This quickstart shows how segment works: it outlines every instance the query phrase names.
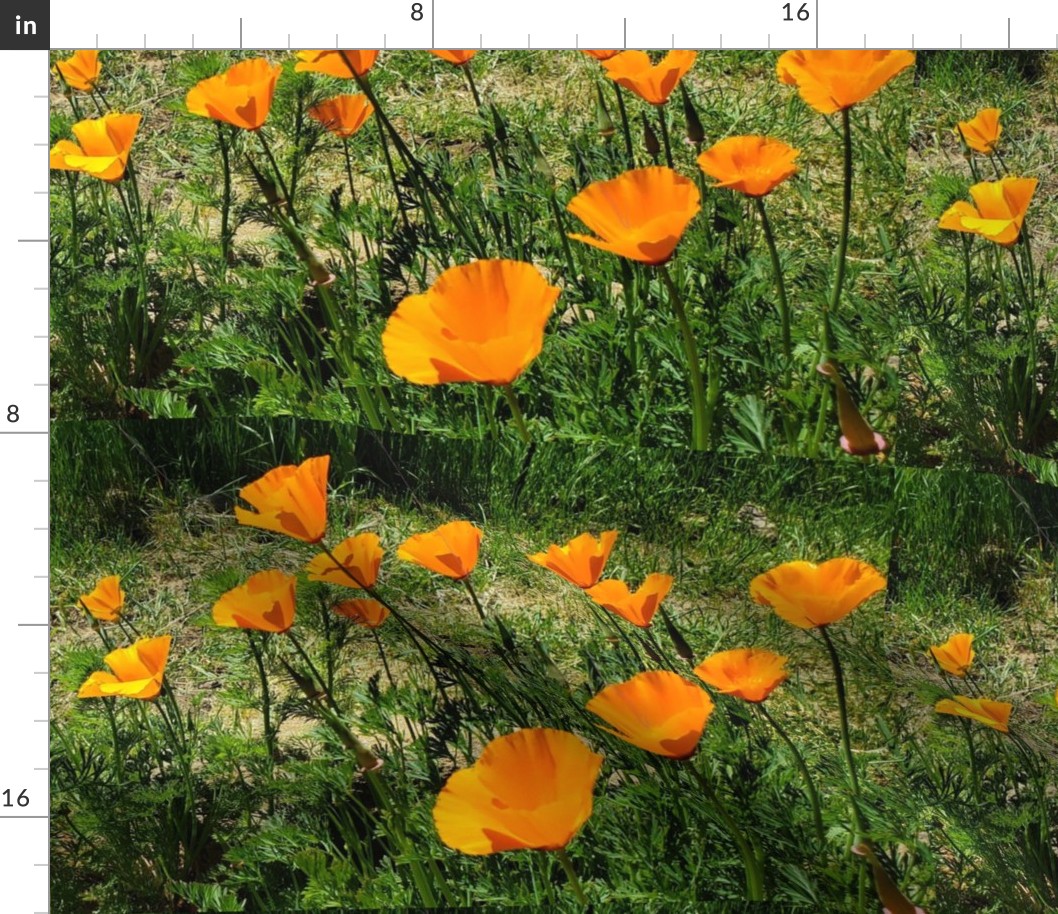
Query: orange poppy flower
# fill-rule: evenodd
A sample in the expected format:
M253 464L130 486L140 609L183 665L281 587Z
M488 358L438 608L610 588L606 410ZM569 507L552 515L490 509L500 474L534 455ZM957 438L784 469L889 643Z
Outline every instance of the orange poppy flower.
M457 580L461 580L471 574L477 564L482 532L478 527L466 521L458 520L440 526L432 531L411 536L398 548L397 554L400 559L412 562L438 574Z
M943 229L978 234L1002 246L1009 246L1017 242L1025 216L1038 182L1035 178L1006 177L998 181L977 183L969 189L974 204L958 200L941 216L938 226Z
M935 706L935 712L943 714L957 716L975 721L983 725L1004 733L1009 732L1009 720L1012 709L1012 704L984 698L973 698L957 695L952 698L938 701Z
M608 60L621 52L621 49L612 49L608 50L602 49L583 49L583 53L599 61L603 61Z
M546 551L528 556L529 560L558 574L577 587L584 589L591 587L598 582L618 535L617 530L610 530L602 533L598 539L587 533L579 535L563 546L551 544Z
M281 533L309 543L319 542L325 534L327 517L327 478L330 456L319 456L308 459L298 466L286 465L275 468L256 481L242 488L238 494L256 510L250 511L237 506L235 512L238 523Z
M720 141L699 155L697 162L704 173L715 179L715 186L733 189L751 197L763 197L799 170L794 161L801 153L779 140L763 136L745 135L731 137Z
M546 728L525 728L487 743L476 763L451 775L439 794L432 815L442 842L447 846L473 856L520 849L557 850L564 848L591 815L594 786L604 759L572 733Z
M326 553L320 553L309 562L306 568L310 580L321 581L346 587L366 589L374 587L383 555L379 537L373 533L361 533L345 539L332 550L333 556L341 562L342 568L337 567L333 558Z
M838 421L842 434L838 443L845 452L855 456L866 456L886 453L890 446L883 436L873 430L860 412L846 386L835 363L827 362L817 366L817 371L830 379L835 386Z
M652 753L675 759L687 759L695 752L706 724L714 708L713 702L706 691L672 672L661 670L641 673L624 682L606 687L586 703L586 708L610 724L612 728L603 728L623 740Z
M92 90L101 73L101 66L97 50L77 50L70 58L56 62L53 72L58 72L65 84L76 90L88 92Z
M467 63L478 53L477 50L447 50L431 49L430 53L445 61L457 66L461 66Z
M971 119L967 121L958 121L954 132L959 135L970 149L986 155L991 155L995 150L1002 132L1002 126L999 121L1001 110L996 108L985 108L980 111Z
M777 63L777 74L784 84L797 86L801 99L821 114L831 114L848 108L868 98L899 73L914 63L915 53L905 50L788 50L780 56Z
M274 95L276 83L282 69L279 65L272 66L265 58L255 58L238 62L221 74L202 80L187 93L186 106L189 113L214 119L246 130L257 130L264 124L268 116Z
M664 166L655 166L628 171L614 179L592 183L569 201L566 208L600 237L571 233L571 238L630 259L653 265L663 264L670 259L686 227L700 209L700 195L693 181Z
M295 599L296 577L277 570L269 570L254 574L243 584L228 591L218 599L212 610L213 620L217 625L277 633L283 633L293 625L295 613Z
M682 78L690 70L696 59L696 52L689 50L671 50L657 65L652 63L647 53L641 50L627 50L601 61L610 79L633 92L645 101L655 105L663 105Z
M355 623L368 628L378 628L389 615L389 610L377 600L364 598L359 598L340 602L333 607L334 612L347 618Z
M867 563L851 558L835 558L819 564L803 561L793 561L782 564L754 578L750 584L750 594L757 604L771 607L781 617L795 626L805 629L833 624L843 618L872 596L886 588L886 581L879 572Z
M496 385L511 384L542 350L545 326L560 293L532 264L508 260L480 260L445 270L425 293L405 297L390 317L382 335L383 354L391 371L415 384L429 385L458 382L475 382Z
M120 180L125 173L132 145L141 120L141 114L124 114L112 113L99 118L80 121L71 128L78 142L59 140L50 150L50 169L78 171L111 183Z
M958 633L953 635L943 644L930 646L930 651L937 664L948 673L959 678L965 678L972 664L975 654L972 646L974 635L966 633Z
M295 71L302 72L306 71L315 72L346 79L366 75L376 62L379 52L375 50L305 50L297 52L298 62L295 66Z
M375 109L364 94L353 95L343 95L328 99L309 109L308 114L319 122L328 130L343 138L347 138L355 134L363 125Z
M763 701L789 676L785 668L787 661L786 657L761 648L741 648L716 653L707 658L694 669L695 674L706 683L721 692L755 703Z
M662 602L670 591L674 579L669 575L653 573L645 578L638 590L633 593L625 582L612 579L602 581L586 590L587 595L596 603L623 618L638 627L645 628L650 626L653 617Z
M78 690L78 698L92 698L118 696L146 700L155 698L160 692L171 643L171 636L139 639L131 646L114 650L105 656L104 662L112 672L93 672Z
M105 622L117 622L122 613L126 594L120 587L120 576L113 575L101 579L90 593L79 595L79 601L95 619Z

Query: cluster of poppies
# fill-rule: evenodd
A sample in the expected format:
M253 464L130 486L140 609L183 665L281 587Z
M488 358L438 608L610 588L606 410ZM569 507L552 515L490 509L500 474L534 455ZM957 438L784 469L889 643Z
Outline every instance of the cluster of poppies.
M428 289L405 297L388 319L382 338L383 355L392 373L418 386L473 382L503 388L523 437L528 436L511 385L541 352L546 327L561 291L534 264L507 259L481 259L444 269ZM667 288L683 343L692 405L692 446L709 447L712 409L708 395L720 379L702 376L698 344L682 302L664 268L701 206L696 182L673 169L664 108L696 60L694 51L674 50L655 63L644 51L589 50L613 83L658 109L669 164L629 170L613 178L588 184L565 207L591 231L569 233L569 238L658 270ZM799 150L772 136L743 135L724 138L699 154L698 165L717 187L733 190L755 201L771 251L783 337L787 387L793 353L786 290L764 199L798 171ZM861 102L914 62L913 51L787 51L778 58L777 75L784 84L796 86L803 100L822 115L843 114ZM939 220L942 229L974 234L1006 247L1018 241L1037 180L1005 174L999 167L999 111L989 108L954 128L970 150L987 156L996 166L997 181L977 181L969 191L973 202L956 201ZM186 93L187 112L262 135L283 66L258 58L240 61L221 74L201 81ZM380 53L374 50L297 51L295 69L355 81L361 92L330 97L311 108L308 114L346 143L379 108L368 76ZM124 176L141 115L112 112L73 125L74 140L62 139L51 149L51 168L85 173L115 184ZM843 382L829 347L826 311L819 372L834 383L842 448L854 455L884 454L890 445L865 422ZM95 92L102 73L97 51L83 50L56 64L56 72L71 91ZM295 244L316 285L328 285L334 278L299 237ZM437 50L429 52L463 70L474 87L468 64L477 51ZM831 307L838 305L844 271L843 239ZM274 182L285 191L278 171Z
M449 846L472 855L527 848L554 850L564 848L591 814L593 790L603 759L576 734L538 726L492 739L473 765L451 775L438 797L433 814L440 837ZM384 553L378 535L365 531L344 539L332 549L326 546L329 456L317 456L296 465L277 467L239 491L249 508L235 507L237 522L287 536L323 549L303 568L309 579L360 591L366 596L336 601L333 612L357 624L377 629L395 609L378 593L377 584ZM677 762L693 757L715 706L708 690L669 669L647 670L601 690L586 705L609 733L638 748ZM827 629L885 588L885 578L868 563L846 556L823 562L789 561L755 577L749 584L750 598L798 628L819 630L829 645ZM619 533L611 529L596 537L587 533L528 556L530 561L557 574L621 620L647 630L674 582L669 575L651 574L635 592L621 580L601 578ZM217 625L273 634L290 633L295 617L296 575L269 568L217 599L212 614ZM753 645L719 651L692 667L697 679L719 693L760 706L787 677L787 657ZM151 701L160 693L171 639L167 634L109 652L104 660L111 672L93 672L78 692L81 698L125 697ZM482 531L467 521L457 520L405 539L397 549L397 557L465 585L482 611L469 579L478 562ZM78 602L99 623L116 623L124 629L125 594L117 576L109 576ZM979 696L938 701L937 712L962 716L1006 732L1011 706ZM972 635L960 634L930 649L941 669L964 679L973 660ZM375 757L357 742L358 756L378 766ZM815 789L806 783L815 805Z

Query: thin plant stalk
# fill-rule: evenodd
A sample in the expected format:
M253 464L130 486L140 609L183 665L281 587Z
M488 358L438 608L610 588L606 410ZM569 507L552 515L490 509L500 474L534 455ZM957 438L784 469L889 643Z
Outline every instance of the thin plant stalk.
M635 168L635 161L629 119L625 102L621 87L618 83L612 82L617 100L620 115L628 165L629 168Z
M831 321L839 306L845 277L852 204L853 176L852 136L849 109L845 108L841 111L843 147L842 217L834 279L830 292L829 302L824 305L821 321L820 346L820 364L828 362L835 347ZM809 455L816 456L826 424L831 399L830 384L824 386L821 396L819 417Z
M254 131L258 137L266 157L274 174L277 183L283 195L287 211L291 219L296 223L298 222L293 201L285 180L262 129Z
M862 832L868 831L859 808L861 796L855 760L853 755L849 730L846 688L840 658L825 625L818 628L828 652L834 674L839 710L839 718L842 749L849 776L852 794L852 807L854 823L857 829Z
M500 200L504 198L499 161L497 154L494 138L487 128L484 133L484 140L486 147ZM459 67L464 74L475 104L477 113L482 117L483 107L482 100L473 77L470 60ZM513 232L509 214L506 207L502 207L502 216L505 239L508 246L513 245Z
M758 196L753 198L760 217L763 231L769 251L778 300L782 332L782 340L784 360L784 388L789 389L791 381L792 359L791 318L782 265L773 231L767 213L763 197Z
M770 713L762 701L755 704L761 714L785 743L793 755L795 762L802 777L810 801L817 838L822 843L825 839L825 831L821 811L821 806L817 790L810 772L800 751L787 732Z
M470 575L466 575L462 580L474 606L480 618L483 623L487 622L487 617L481 603L471 582Z
M675 167L674 166L666 107L665 103L657 106L660 127L667 164L670 169Z
M429 646L442 655L446 652L422 632L401 613L380 595L374 587L368 587L358 580L346 566L340 562L330 549L323 542L320 545L324 552L332 561L337 569L341 571L354 583L356 587L362 589L372 598L376 600L390 612L406 632L427 665L443 698L447 701L447 693L431 658L427 652L425 645Z
M763 901L765 897L765 881L763 867L763 856L754 839L747 837L735 819L726 808L710 782L692 761L688 761L685 766L690 771L726 827L739 850L744 865L747 897L747 901Z
M568 238L561 211L553 186L547 195L549 204L562 245L568 271L567 277L571 280L575 279L578 274L573 252Z
M261 647L256 643L252 631L246 630L247 637L252 655L258 672L262 695L262 712L264 737L269 759L274 760L276 752L276 735L272 726L271 711L271 694L267 675L264 665Z
M513 388L510 384L503 384L501 388L512 414L512 418L522 440L528 445L532 444L532 438L518 400L517 395Z
M968 331L972 328L973 315L971 259L972 243L972 236L968 233L962 233L962 247L964 267L964 311L963 315L964 329Z
M376 628L371 628L370 630L373 636L380 659L388 681L391 687L396 690L396 683L391 671L385 650L378 632Z
M438 203L451 224L462 236L474 254L480 258L486 256L483 242L452 209L447 197L440 190L426 172L421 163L408 147L385 113L369 81L363 76L357 73L351 62L342 51L342 56L361 89L373 106L376 117L389 135L402 158L406 163L422 189L420 196L420 202L428 216L431 211L428 196L432 196Z
M584 905L588 905L589 902L572 862L564 847L555 851L556 856L566 874L570 887L578 901Z
M312 674L318 682L330 709L339 716L342 712L334 697L325 677L320 672L296 636L288 629L285 634L301 658L305 662Z
M682 297L673 280L667 266L663 264L658 266L658 271L666 287L681 335L684 352L690 376L692 407L692 445L694 450L703 451L708 448L711 436L712 414L707 404L706 391L698 355L698 345L692 328L688 319Z
M221 255L220 278L224 281L231 256L231 248L230 213L232 201L232 180L229 143L231 138L225 135L225 128L218 121L216 125L221 156L222 168L221 228L220 233ZM222 295L220 302L220 321L226 320L226 304L227 296Z

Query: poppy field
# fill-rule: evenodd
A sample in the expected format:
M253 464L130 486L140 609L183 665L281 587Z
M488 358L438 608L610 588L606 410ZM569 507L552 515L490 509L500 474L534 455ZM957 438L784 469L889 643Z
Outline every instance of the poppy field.
M512 906L535 910L699 911L755 909L878 912L1050 911L1058 904L1054 779L1058 745L1055 558L1058 488L993 475L860 464L545 442L526 461L521 444L381 434L344 423L252 420L57 422L53 442L53 853L55 910L72 912L361 910Z
M55 52L52 112L52 276L54 413L67 418L303 417L360 423L378 431L689 448L733 454L891 460L902 465L973 468L1055 481L1054 193L1056 56L1043 52L597 52L537 51Z
M1058 55L1042 52L814 51L54 51L51 110L52 908L67 913L479 909L1013 914L1058 911L1058 399L1056 310Z

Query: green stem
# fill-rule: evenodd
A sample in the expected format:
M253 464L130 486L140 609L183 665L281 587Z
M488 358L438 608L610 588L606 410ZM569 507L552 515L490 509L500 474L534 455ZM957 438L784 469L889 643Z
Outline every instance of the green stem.
M821 812L821 806L817 790L810 772L804 759L798 748L786 731L768 711L762 701L755 705L762 715L786 744L793 755L795 762L802 777L809 796L817 838L822 843L825 839L825 830Z
M843 197L841 231L837 253L836 271L828 310L823 314L825 348L823 362L829 358L835 345L830 321L833 315L837 313L840 303L846 270L847 250L850 231L853 179L852 139L849 109L842 109L843 161Z
M562 245L568 271L568 279L572 282L578 275L573 253L563 221L561 211L553 188L548 195L550 207Z
M298 222L292 198L277 162L267 141L262 128L254 131L258 137L275 176L278 185L283 194L286 204L286 208L291 219L296 223Z
M410 222L404 204L389 145L389 141L385 126L381 118L375 117L377 127L389 178L393 189L401 221L406 231L410 230Z
M112 737L114 754L113 753L114 772L119 785L123 779L123 769L124 767L122 758L119 734L117 727L115 715L111 705L112 699L108 698L103 698L103 705L108 719Z
M487 621L487 617L484 611L481 603L471 582L470 576L468 575L462 579L473 604L483 624Z
M567 876L571 889L579 902L583 905L590 905L573 865L564 847L555 851L556 856Z
M306 664L319 684L330 708L336 715L341 716L341 709L334 698L325 678L320 672L295 635L288 629L285 634L301 658Z
M972 729L969 721L962 719L961 722L963 726L968 748L971 764L971 772L975 798L980 798L981 783L979 763L972 735Z
M666 104L657 105L660 126L667 163L669 168L674 168L674 164L669 133L668 120L666 114Z
M396 690L397 686L389 666L388 659L378 632L376 628L370 628L371 632L374 638L379 655L388 681L392 689Z
M843 162L843 189L842 218L837 255L836 270L830 297L829 304L825 304L821 318L820 351L820 364L828 362L835 347L831 323L832 315L836 313L840 303L846 268L846 262L851 214L853 175L852 140L849 109L842 109ZM830 385L826 384L821 395L820 408L815 431L809 447L808 456L813 456L817 454L826 427L831 397Z
M513 420L520 435L523 441L528 445L532 443L532 439L517 397L515 392L510 384L503 384L501 388L511 411Z
M792 367L792 349L790 313L782 266L776 242L764 202L763 197L753 197L761 220L763 230L770 255L778 302L782 329L782 340L784 359L784 388L789 390Z
M342 54L362 91L374 107L375 115L392 139L397 151L421 184L420 202L425 212L430 213L428 196L432 196L438 203L450 223L462 236L475 256L482 258L486 256L484 244L482 240L453 210L447 197L425 171L422 164L409 148L386 115L368 80L357 73L344 54Z
M846 688L840 658L825 626L820 626L819 630L829 655L834 675L839 708L840 729L843 752L849 775L852 791L852 807L854 823L857 829L862 832L867 832L859 807L861 797L856 765L852 750L849 729Z
M230 213L232 197L232 181L228 139L225 135L223 126L218 121L216 125L221 155L223 176L221 208L221 268L220 272L221 280L225 279L230 257L231 242L230 231ZM220 300L219 311L220 321L226 320L226 295L222 295Z
M621 120L626 152L628 167L635 168L635 160L631 135L629 120L626 106L621 88L618 83L612 82L616 96Z
M274 761L276 748L276 735L273 730L271 719L271 697L267 674L264 665L263 658L260 647L255 640L253 634L250 630L246 630L246 634L259 676L262 693L262 710L264 737L269 759Z
M690 375L692 403L692 445L694 450L702 451L708 449L711 429L711 417L707 406L705 388L698 355L698 346L694 333L687 316L682 297L672 279L667 266L661 263L658 270L665 286L680 330L684 352Z
M387 811L387 823L403 856L407 857L411 869L412 879L421 895L424 904L428 907L435 907L438 902L433 892L430 879L418 858L416 849L408 839L404 830L403 823L406 812L391 794L389 786L378 770L368 770L366 776L380 803ZM448 903L455 903L442 876L440 886Z
M690 759L686 765L721 819L724 823L736 844L742 857L745 872L747 901L763 901L765 897L765 885L762 854L746 836L737 822L726 808L710 782Z

